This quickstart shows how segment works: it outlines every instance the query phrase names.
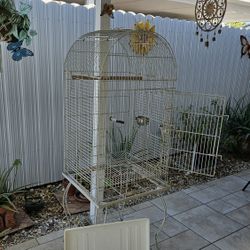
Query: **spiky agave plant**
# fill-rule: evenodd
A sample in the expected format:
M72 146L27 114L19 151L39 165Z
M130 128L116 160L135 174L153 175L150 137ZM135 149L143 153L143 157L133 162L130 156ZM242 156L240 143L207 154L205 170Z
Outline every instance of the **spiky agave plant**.
M4 208L8 210L16 211L16 208L12 201L12 198L13 194L14 194L21 191L21 188L16 188L15 185L17 172L18 170L21 166L21 161L18 159L16 159L11 166L7 169L0 171L0 207ZM13 171L13 181L9 180L11 175Z
M115 158L117 158L124 157L130 153L133 147L139 128L139 126L134 126L132 129L131 133L127 135L123 135L122 131L120 128L116 128L113 124L110 135L109 136L110 139L112 144L110 149L107 151L110 151L112 153L112 157Z

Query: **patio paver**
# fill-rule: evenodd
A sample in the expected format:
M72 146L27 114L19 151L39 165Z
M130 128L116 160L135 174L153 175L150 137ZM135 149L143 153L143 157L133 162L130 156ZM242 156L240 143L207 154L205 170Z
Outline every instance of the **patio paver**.
M172 237L189 229L183 225L173 218L172 217L168 217L162 229L162 231L168 235L170 237ZM159 221L153 224L153 225L157 227L158 229L161 225L162 221Z
M220 249L212 244L204 248L201 249L203 250L220 250Z
M234 210L238 208L229 203L223 200L219 199L219 200L212 201L206 205L220 213L225 214Z
M234 194L230 194L230 195L223 197L222 200L234 206L236 209L248 204L249 202L250 201L243 197L240 197Z
M155 244L155 234L158 233L159 229L155 226L154 225L150 225L150 244L153 245ZM161 231L160 233L159 231L158 237L158 241L159 243L169 238L166 234L165 232Z
M198 201L194 199L185 193L181 191L165 196L164 195L164 200L165 200L167 208L167 213L171 216L181 213L190 209L198 206L202 204ZM151 202L154 204L162 210L164 210L164 207L161 199L159 198L155 199Z
M246 226L250 224L250 204L248 205L247 205L243 207L233 211L227 214L227 216L241 224ZM249 233L249 237L250 239L250 235Z
M164 200L166 201L168 216L158 240L161 250L171 249L172 250L194 250L198 249L209 250L250 250L250 188L243 192L241 190L246 182L245 176L250 175L250 170L245 170L243 174L238 174L211 181L211 182L191 187L185 190L164 196ZM149 201L126 209L124 219L150 218L151 223L150 236L152 249L155 250L155 242L154 235L161 224L164 214L163 204L160 198ZM7 250L25 250L29 249L36 250L63 250L63 231L59 231L26 242L9 248ZM118 214L112 214L108 215L116 222Z
M250 184L248 187L244 192L240 191L234 193L236 196L249 201L250 203Z
M23 243L7 248L6 250L26 250L39 245L39 244L36 239L32 239L30 240L29 240Z
M175 250L198 250L205 246L209 244L209 242L208 242L201 237L190 230L189 230L175 236L171 238L164 241L159 244L160 248L166 250L166 249Z
M212 243L243 227L242 225L217 212L206 206L202 204L202 206L195 208L181 214L174 216L174 218L182 223L193 231L201 236L205 239Z
M55 239L57 240L49 241L49 242L38 246L33 248L30 248L30 250L63 250L64 246L64 241L62 236L61 238Z
M40 244L44 244L50 241L60 238L64 236L64 230L59 230L61 231L56 231L41 237L37 238L38 243Z
M249 250L250 248L250 229L246 227L226 237L215 243L215 245L219 247L222 250Z
M215 186L211 186L211 187L206 188L196 192L194 192L190 194L189 195L194 198L198 200L202 203L207 203L225 196L229 194L230 192L223 190L220 188Z
M234 192L242 190L242 188L247 182L247 181L237 176L229 176L222 178L215 186L215 187L231 193Z
M155 206L151 206L153 207L148 207L130 214L123 217L126 219L135 219L144 218L148 218L150 219L150 223L154 223L158 221L163 219L164 215L164 212L157 207Z

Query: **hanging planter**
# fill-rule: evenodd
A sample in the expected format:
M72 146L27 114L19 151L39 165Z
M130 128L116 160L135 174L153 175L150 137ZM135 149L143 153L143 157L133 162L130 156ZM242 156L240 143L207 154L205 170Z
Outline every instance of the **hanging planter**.
M16 12L13 2L9 1L1 1L0 4L0 41L9 42L13 42L15 39L13 35L12 34L13 25L12 20L12 15L13 17L15 10Z

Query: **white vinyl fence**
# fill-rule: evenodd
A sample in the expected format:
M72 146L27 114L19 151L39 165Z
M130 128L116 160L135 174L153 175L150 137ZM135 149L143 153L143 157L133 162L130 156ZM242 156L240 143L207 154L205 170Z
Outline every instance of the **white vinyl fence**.
M26 58L19 62L14 62L4 43L1 44L2 62L0 74L0 168L6 168L15 158L20 158L24 165L18 175L18 184L24 185L29 184L38 185L60 180L63 167L63 62L71 45L79 36L94 30L94 23L95 9L72 4L58 3L45 3L40 0L31 1L33 8L30 15L32 27L39 33L33 40L30 49L35 53L34 57ZM156 31L169 41L177 58L178 74L177 88L181 90L231 96L237 99L250 91L250 60L246 57L240 58L241 47L239 38L242 33L250 38L250 31L224 28L222 34L217 36L217 40L206 49L195 34L195 23L173 19L148 16L142 14L126 13L122 11L116 11L114 20L110 20L113 28L133 28L134 23L141 20L149 19L156 27Z

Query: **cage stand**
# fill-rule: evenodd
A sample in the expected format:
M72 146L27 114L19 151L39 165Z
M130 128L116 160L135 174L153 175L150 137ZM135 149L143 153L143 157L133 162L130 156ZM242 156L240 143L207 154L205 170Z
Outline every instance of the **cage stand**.
M163 228L166 223L167 215L167 207L166 202L162 196L160 198L162 202L164 210L164 216L161 224L158 230L155 234L155 242L156 250L160 250L159 243L158 241L159 235L163 230Z

